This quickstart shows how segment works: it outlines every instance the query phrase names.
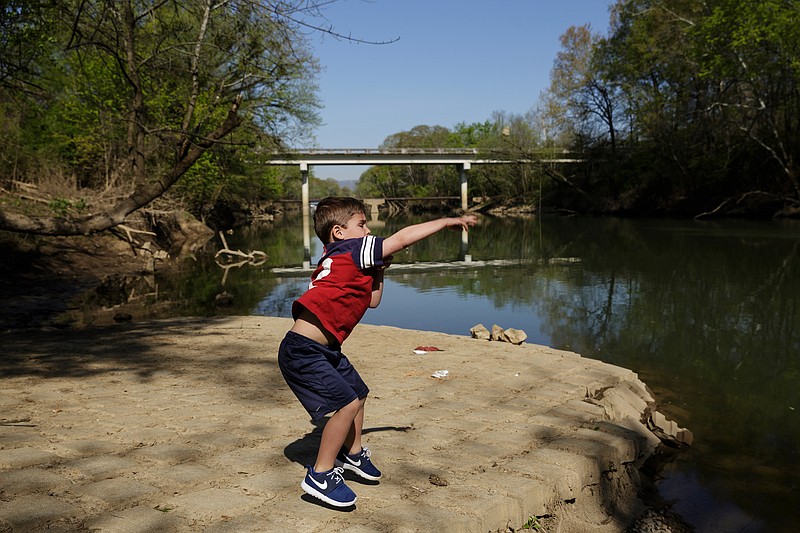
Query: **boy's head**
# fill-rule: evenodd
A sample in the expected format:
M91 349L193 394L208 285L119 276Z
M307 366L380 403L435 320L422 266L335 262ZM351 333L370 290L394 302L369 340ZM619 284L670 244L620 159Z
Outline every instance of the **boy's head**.
M337 226L346 229L348 228L348 223L354 215L363 215L365 220L366 208L362 201L349 197L329 197L320 201L314 213L314 226L315 232L324 245L337 240L337 236L333 234Z

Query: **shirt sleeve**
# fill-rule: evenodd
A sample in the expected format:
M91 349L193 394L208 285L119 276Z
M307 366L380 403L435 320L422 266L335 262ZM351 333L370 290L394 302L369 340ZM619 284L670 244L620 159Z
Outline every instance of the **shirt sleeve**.
M376 266L380 266L384 264L383 257L383 252L382 245L385 238L369 235L361 239L360 245L353 250L353 259L361 270Z

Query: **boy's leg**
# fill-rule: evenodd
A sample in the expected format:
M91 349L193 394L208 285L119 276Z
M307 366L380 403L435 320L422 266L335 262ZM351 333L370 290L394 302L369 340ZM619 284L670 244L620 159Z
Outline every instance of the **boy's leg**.
M361 413L361 422L363 425L363 400L356 399L337 411L330 417L325 426L322 433L320 445L314 469L317 473L327 471L333 468L336 457L351 432L352 432L356 417Z
M337 456L337 465L341 465L346 470L350 470L365 479L372 481L378 481L382 476L380 470L375 467L370 458L372 453L362 445L362 432L364 417L364 411L366 398L359 400L359 409L354 419L349 432L342 448Z
M359 399L359 408L344 443L343 448L347 450L347 453L352 454L360 452L362 447L362 432L366 398Z

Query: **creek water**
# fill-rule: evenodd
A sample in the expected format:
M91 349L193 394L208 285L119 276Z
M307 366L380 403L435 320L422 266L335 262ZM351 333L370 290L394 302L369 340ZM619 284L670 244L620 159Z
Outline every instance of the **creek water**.
M467 249L459 232L442 232L394 256L394 266L387 271L385 293L380 307L367 313L363 322L464 335L477 323L524 329L530 342L563 349L634 370L653 390L663 413L694 432L694 445L676 455L660 472L659 491L688 522L703 532L796 531L800 524L800 259L800 224L796 221L695 221L541 217L528 219L484 217L469 233ZM309 271L296 271L306 259L315 265L322 247L312 233L308 250L304 245L302 220L298 214L264 225L239 229L226 237L231 249L266 251L267 262L222 269L213 257L221 242L217 238L169 277L156 276L157 292L149 296L147 317L236 314L290 316L291 302L307 288ZM399 216L369 224L374 234L385 235L423 218ZM447 265L469 256L473 265ZM214 297L224 292L226 307ZM414 262L416 270L401 267Z

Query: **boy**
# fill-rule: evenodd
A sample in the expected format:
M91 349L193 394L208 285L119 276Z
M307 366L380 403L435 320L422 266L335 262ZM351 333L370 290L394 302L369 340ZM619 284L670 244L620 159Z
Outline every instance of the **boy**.
M354 198L330 197L319 202L314 215L315 232L324 245L323 253L307 290L293 305L292 312L295 323L280 345L278 360L284 379L314 420L320 420L329 413L333 413L324 427L315 464L309 467L300 487L308 494L336 507L349 507L355 503L356 495L344 482L342 474L345 468L365 479L377 482L382 473L372 464L369 451L361 442L365 403L369 389L341 350L341 345L369 308L376 308L381 300L383 289L383 272L390 264L392 254L447 227L467 229L478 221L474 215L434 220L406 227L387 238L371 236L367 226L366 209L362 202Z

